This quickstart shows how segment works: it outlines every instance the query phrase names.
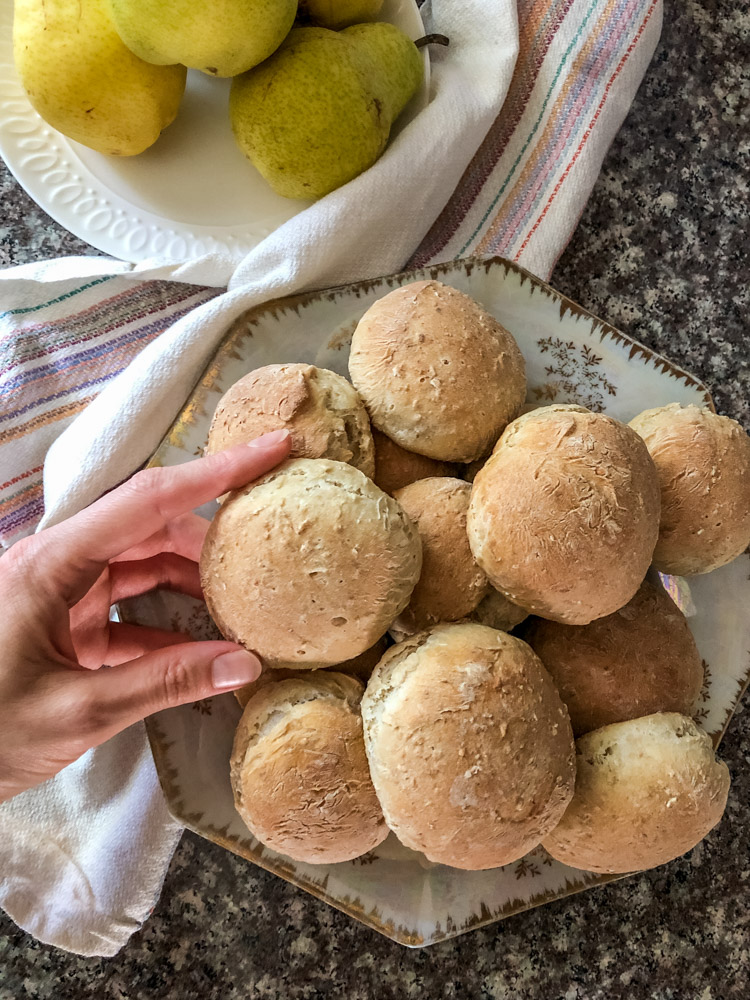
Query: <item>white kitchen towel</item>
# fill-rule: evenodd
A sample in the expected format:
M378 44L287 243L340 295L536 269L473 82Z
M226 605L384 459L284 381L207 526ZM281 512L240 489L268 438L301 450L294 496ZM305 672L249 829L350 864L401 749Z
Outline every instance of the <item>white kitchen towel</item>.
M479 251L503 253L545 277L569 238L595 180L605 152L625 114L657 43L661 21L661 0L517 0L436 0L422 8L427 28L450 35L451 47L434 51L431 101L370 171L297 216L261 244L227 276L228 262L206 258L174 269L153 261L139 268L101 259L80 258L0 271L0 343L8 343L13 392L32 386L43 352L14 354L12 346L33 336L54 347L54 363L63 373L82 337L91 336L106 355L107 338L141 337L143 308L131 308L133 296L150 296L152 320L138 345L150 341L83 411L50 448L45 463L45 525L69 515L133 472L153 450L234 317L247 308L276 296L396 271L410 260L419 265ZM178 833L166 814L150 760L134 751L144 747L143 728L137 727L67 768L66 773L0 808L0 903L18 923L40 939L83 954L113 955L153 907ZM0 492L0 519L5 499L13 509L13 489L42 462L33 450L56 395L47 388L7 410L9 437L26 444L26 465L6 467L1 423L0 456L7 493ZM168 327L190 294L204 301ZM219 283L229 280L224 294L175 282ZM36 854L35 838L54 853ZM29 529L17 517L12 530ZM128 815L127 828L112 818ZM74 384L66 386L72 400L77 398ZM41 383L55 378L45 370Z

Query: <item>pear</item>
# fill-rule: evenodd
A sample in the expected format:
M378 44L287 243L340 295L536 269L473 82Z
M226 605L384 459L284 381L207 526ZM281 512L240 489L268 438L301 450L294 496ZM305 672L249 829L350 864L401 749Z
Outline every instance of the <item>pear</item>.
M299 0L299 14L316 26L338 29L360 22L374 20L378 15L383 5L383 0Z
M112 18L123 41L138 57L155 64L179 63L218 77L235 76L259 64L276 50L292 27L297 10L297 0L109 0Z
M260 66L234 79L230 96L230 120L240 148L277 193L289 198L314 199L329 193L370 167L384 151L393 122L419 87L423 73L422 57L414 43L394 25L379 23L355 25L340 32L314 27L294 28L280 49Z
M19 78L33 107L48 124L70 138L100 152L115 155L135 155L150 147L176 116L185 85L186 71L182 66L153 66L136 57L122 42L110 20L106 0L15 0L13 33L14 57Z

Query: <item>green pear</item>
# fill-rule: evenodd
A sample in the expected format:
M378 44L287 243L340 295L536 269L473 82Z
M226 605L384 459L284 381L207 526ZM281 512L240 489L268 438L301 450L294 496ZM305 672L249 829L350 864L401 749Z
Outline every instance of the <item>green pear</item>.
M338 29L364 21L374 20L378 15L383 5L383 0L299 0L299 14L315 25L334 29Z
M135 155L150 147L176 116L185 85L186 71L182 66L153 66L136 57L123 43L111 23L106 0L15 0L13 33L14 57L18 75L33 107L48 124L70 138L100 152L116 155Z
M234 134L241 149L277 193L289 198L314 199L329 193L370 167L384 151L393 122L419 87L423 73L423 60L415 44L394 25L381 23L356 26L339 32L313 27L295 28L278 51L260 66L234 79L230 96L230 117Z
M297 10L297 0L109 0L113 20L120 35L127 46L142 59L155 64L179 63L218 77L233 77L259 64L276 50L291 29Z
M394 121L417 90L423 78L423 59L414 43L393 25L385 23L362 23L344 29L341 34L358 42L365 71L371 80L378 81L378 97L382 101L385 115ZM384 73L383 67L389 68Z

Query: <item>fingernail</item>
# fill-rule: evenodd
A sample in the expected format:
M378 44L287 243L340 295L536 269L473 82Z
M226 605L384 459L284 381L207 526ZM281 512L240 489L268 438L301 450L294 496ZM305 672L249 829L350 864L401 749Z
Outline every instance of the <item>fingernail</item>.
M263 449L267 449L286 441L290 436L288 429L280 429L265 434L251 441L248 446L252 448Z
M255 655L245 650L236 650L219 655L212 663L212 680L214 688L218 690L227 690L239 687L257 679L261 672L261 663Z

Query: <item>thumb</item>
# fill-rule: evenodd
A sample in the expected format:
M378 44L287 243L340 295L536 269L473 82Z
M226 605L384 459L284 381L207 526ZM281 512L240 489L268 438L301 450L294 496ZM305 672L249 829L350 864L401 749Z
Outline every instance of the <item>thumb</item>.
M221 641L203 641L174 645L157 650L115 667L89 671L79 677L86 707L90 714L96 742L102 742L121 730L155 712L210 697L216 694L236 689L257 679L262 669L261 661L252 653L237 644Z

